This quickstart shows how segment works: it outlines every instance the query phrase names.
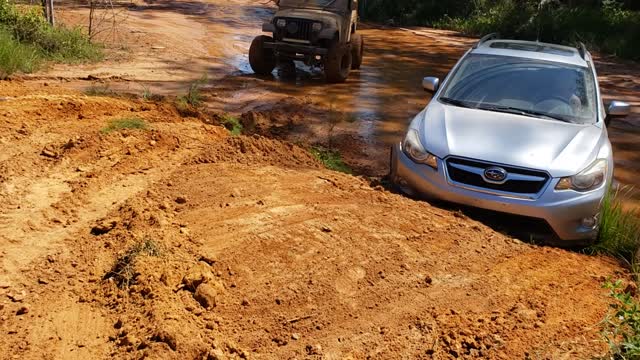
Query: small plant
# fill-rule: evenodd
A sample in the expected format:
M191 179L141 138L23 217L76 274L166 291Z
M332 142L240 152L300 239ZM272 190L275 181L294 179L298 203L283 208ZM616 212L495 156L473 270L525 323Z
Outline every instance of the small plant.
M325 167L331 170L337 171L349 174L352 174L352 171L350 167L344 163L340 154L338 151L328 149L321 147L312 147L310 151L313 156L323 163Z
M608 289L610 297L615 301L610 306L611 308L602 323L602 334L609 347L613 359L640 359L640 305L630 292L623 288L622 281L619 280L615 282L608 281L603 287Z
M143 130L148 128L147 123L143 119L137 118L121 118L123 119L118 119L110 121L108 126L102 129L101 132L104 134L125 129L138 129Z
M109 86L109 85L104 84L106 85L93 85L85 89L84 94L88 96L108 97L112 97L117 95L116 91L111 90Z
M221 120L221 122L230 132L233 136L237 136L241 134L243 129L243 127L238 118L230 115L224 115Z
M201 89L203 85L205 85L208 79L207 75L205 74L198 80L192 83L189 88L188 92L184 95L178 96L176 100L176 108L181 116L189 117L188 116L198 116L198 108L200 108L202 104L203 98L201 93Z
M600 233L598 242L589 249L591 252L600 253L605 253L620 258L629 264L635 276L638 265L636 257L640 248L640 217L637 211L633 211L624 209L621 199L631 189L619 189L610 191L603 200L600 223Z
M118 287L124 288L128 287L135 282L136 273L135 268L136 262L139 257L144 255L149 256L159 256L161 252L159 246L151 239L145 237L145 240L137 243L130 247L124 254L117 258L115 263L112 268L104 277L104 279L114 279Z
M145 101L160 101L164 98L163 97L162 95L155 94L151 91L149 87L145 85L142 85L143 89L142 98Z

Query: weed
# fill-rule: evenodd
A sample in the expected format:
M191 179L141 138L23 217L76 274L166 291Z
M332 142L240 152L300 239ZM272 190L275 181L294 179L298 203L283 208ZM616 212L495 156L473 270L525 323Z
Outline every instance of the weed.
M148 128L147 123L143 119L137 118L123 118L110 121L108 125L100 131L104 134L125 129L138 129L143 130Z
M186 94L177 97L175 105L177 109L181 116L187 117L192 116L194 117L198 115L198 110L202 105L203 98L201 92L201 88L205 85L208 80L206 73L198 80L192 83L189 88Z
M145 85L142 85L143 89L142 98L145 101L162 101L164 96L156 94L152 93L149 87Z
M88 96L92 96L109 97L116 96L117 94L116 92L110 89L109 85L93 85L88 88L84 90L84 94Z
M228 129L233 136L237 136L241 134L243 129L243 127L238 118L230 115L224 115L221 119L221 123Z
M633 296L631 292L623 288L623 282L619 280L615 282L607 281L603 287L609 290L609 295L614 301L610 306L610 310L602 322L602 334L609 347L613 359L640 359L640 304Z
M327 149L322 147L313 147L309 150L313 156L323 163L325 167L331 170L337 171L349 174L352 174L352 170L349 166L345 164L339 152L334 150Z
M117 258L112 268L104 277L105 280L111 278L115 280L119 288L128 287L135 282L136 273L135 268L136 262L139 257L143 255L152 256L159 256L161 252L159 246L152 239L146 238L145 240L137 243L130 247L124 254Z
M621 198L631 190L628 189L610 190L603 200L600 223L600 233L598 241L589 250L596 253L605 253L622 259L629 264L635 275L637 269L636 256L640 247L640 218L637 212L624 209L622 203Z

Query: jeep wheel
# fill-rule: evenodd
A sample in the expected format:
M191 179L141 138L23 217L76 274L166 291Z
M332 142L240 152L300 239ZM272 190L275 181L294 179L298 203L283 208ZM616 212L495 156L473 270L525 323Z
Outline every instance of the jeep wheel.
M360 69L363 60L364 50L364 39L362 35L357 33L352 36L351 46L352 60L352 64L351 69L356 70Z
M254 39L251 44L249 54L249 59L250 65L254 72L259 75L270 75L276 66L276 57L273 49L268 49L264 47L264 43L273 42L273 38L262 35Z
M345 82L350 72L352 64L352 54L349 47L342 46L335 40L330 47L327 55L325 58L324 68L327 81L331 83L340 83Z

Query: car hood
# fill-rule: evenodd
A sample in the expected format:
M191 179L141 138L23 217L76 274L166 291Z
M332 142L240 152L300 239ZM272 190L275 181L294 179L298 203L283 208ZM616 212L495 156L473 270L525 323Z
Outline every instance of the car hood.
M317 9L291 8L289 9L282 9L278 11L275 15L275 17L284 17L306 19L321 22L336 29L341 20L341 16L338 14L329 11L325 11Z
M585 169L589 164L595 160L606 137L606 131L595 125L581 125L517 115L457 107L443 104L434 99L423 114L424 118L420 126L420 139L428 151L441 158L451 155L508 165L546 171L554 177L561 177L574 175Z

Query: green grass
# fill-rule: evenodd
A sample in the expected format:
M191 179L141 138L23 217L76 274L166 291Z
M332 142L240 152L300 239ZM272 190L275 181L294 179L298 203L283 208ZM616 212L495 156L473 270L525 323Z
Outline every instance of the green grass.
M603 253L611 255L621 259L629 265L637 278L638 262L636 258L640 247L640 214L636 211L625 210L622 205L622 199L630 190L624 190L609 191L603 202L601 218L599 241L588 250L597 253Z
M103 55L101 47L91 42L88 36L79 28L69 28L62 26L51 27L42 16L41 8L37 6L17 6L6 0L0 0L0 75L4 78L16 72L30 73L36 70L48 61L74 63L100 60Z
M16 72L20 72L29 73L35 70L40 64L42 60L37 48L31 45L21 43L14 39L13 35L5 28L0 28L0 80L6 79L10 75Z
M230 132L233 136L237 136L241 134L243 129L243 127L238 118L235 117L230 115L224 115L221 120L222 125L224 125Z
M326 168L332 170L349 174L352 174L352 169L346 164L344 162L341 155L338 151L328 149L321 147L313 147L309 150L313 156L323 163Z
M117 285L122 288L128 287L135 282L136 273L135 268L136 262L140 256L158 256L161 254L160 247L153 240L146 238L145 240L137 243L132 246L123 254L117 258L111 269L104 277L104 279L114 279Z
M125 129L133 129L144 130L148 128L147 123L143 119L137 118L121 118L123 119L118 119L110 121L106 127L101 130L101 133L106 134L116 131L119 131Z
M623 288L623 282L619 280L614 283L609 281L604 285L613 301L610 305L610 309L601 324L602 331L601 332L605 340L609 346L611 359L640 359L640 304L629 291Z

